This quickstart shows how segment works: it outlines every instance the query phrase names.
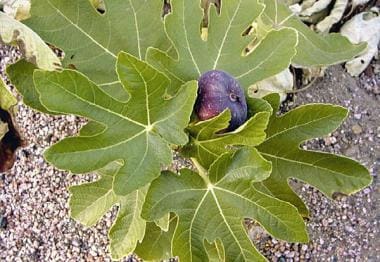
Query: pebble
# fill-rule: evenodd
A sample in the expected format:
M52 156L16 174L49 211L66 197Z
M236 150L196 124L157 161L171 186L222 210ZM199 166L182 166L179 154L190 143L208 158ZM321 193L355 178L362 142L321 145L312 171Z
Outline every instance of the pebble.
M336 137L332 136L331 136L324 138L325 145L328 146L335 144L337 141Z
M353 133L357 135L361 134L362 132L363 131L361 126L356 124L357 125L353 125L352 128Z
M0 229L6 229L8 224L8 222L7 217L6 217L2 215L0 217Z
M358 120L360 120L362 117L361 113L356 113L355 115L354 113L354 118Z

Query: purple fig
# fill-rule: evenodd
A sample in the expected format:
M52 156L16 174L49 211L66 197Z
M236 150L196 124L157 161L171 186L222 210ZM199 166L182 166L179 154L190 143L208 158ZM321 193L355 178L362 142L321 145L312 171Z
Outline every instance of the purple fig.
M223 112L227 108L229 108L231 115L231 119L227 131L231 131L234 130L245 122L247 118L247 106L244 92L240 86L239 82L234 77L223 71L213 70L205 73L198 79L198 94L195 106L195 112L200 120L206 120L214 117Z

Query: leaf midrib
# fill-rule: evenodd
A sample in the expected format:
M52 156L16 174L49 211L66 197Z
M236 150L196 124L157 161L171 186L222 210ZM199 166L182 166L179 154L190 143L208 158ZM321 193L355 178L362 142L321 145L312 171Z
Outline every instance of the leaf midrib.
M47 78L46 81L50 82L53 85L57 87L67 93L73 96L79 100L87 104L89 104L95 107L105 111L111 114L123 119L140 126L146 128L147 126L126 116L120 114L107 108L101 106L95 103L88 100L84 99L75 93L72 92L65 88L61 85L55 82L54 82ZM93 88L91 85L91 89L93 92Z
M192 60L192 61L196 68L199 76L201 75L201 72L198 66L197 62L196 62L191 49L188 37L188 34L185 23L185 2L189 0L184 0L183 3L183 9L182 22L182 26L185 34L185 38L186 44L188 48L189 54Z
M272 135L267 137L264 141L263 144L269 141L275 137L287 132L291 132L292 130L300 128L316 122L325 120L326 119L336 116L340 116L336 113L334 114L330 114L326 116L309 121L302 124L298 125L297 124L289 128L287 128ZM282 118L280 117L276 119L279 120ZM305 114L305 113L306 112L302 113Z
M141 61L142 57L141 50L140 35L138 23L137 14L133 5L132 0L129 0L130 5L132 9L134 17L134 21L136 30L136 34L137 44L139 58Z
M78 152L82 153L84 152L88 152L100 150L105 150L119 146L125 143L127 143L143 134L144 133L146 133L146 130L143 130L137 133L133 136L125 140L123 140L115 144L112 144L105 147L97 148L93 148L86 150L77 151L63 152L56 152L53 154L58 155L64 155L69 154L69 155L74 153L74 154Z
M261 154L266 156L285 161L295 163L301 165L305 165L314 168L329 172L341 176L349 177L350 179L357 178L358 180L362 179L360 177L352 176L351 176L348 174L343 173L329 169L316 165L310 163L297 161L293 159L283 157L267 153L260 151ZM297 176L291 175L288 177L295 177ZM311 151L306 151L309 152Z
M214 71L216 69L219 59L221 55L221 52L223 48L230 30L233 22L234 21L239 9L240 9L241 3L242 1L240 0L239 3L236 8L234 12L233 16L232 16L226 31L219 49L213 67Z

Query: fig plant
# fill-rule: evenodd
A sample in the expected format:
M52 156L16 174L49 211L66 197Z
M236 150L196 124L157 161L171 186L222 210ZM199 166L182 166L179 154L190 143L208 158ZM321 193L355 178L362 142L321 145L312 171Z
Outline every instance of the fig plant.
M312 32L292 15L286 6L274 0L187 1L183 0L160 1L122 0L104 1L101 13L87 0L31 0L31 17L23 22L36 32L46 42L64 51L63 70L45 70L37 64L20 61L7 69L8 75L24 98L26 104L38 110L55 114L75 114L89 120L77 136L67 138L50 147L45 153L45 159L58 168L76 173L97 172L99 180L71 187L70 210L72 217L87 226L93 226L114 204L119 207L116 219L109 233L111 255L116 260L134 252L143 259L155 261L177 256L181 261L261 261L266 260L251 242L244 226L244 218L254 219L274 237L292 242L307 242L308 238L303 218L308 215L307 208L288 183L292 177L310 184L330 198L334 192L351 194L370 184L371 177L365 167L351 159L326 153L301 150L298 144L309 139L326 135L336 129L347 115L347 109L329 104L312 104L299 107L278 117L279 95L273 94L260 99L247 96L249 85L285 70L290 64L303 66L335 64L350 59L362 51L366 45L352 45L343 37L336 34L323 37ZM206 80L214 84L222 99L230 99L223 105L219 105L217 99L210 101L201 94L195 107L196 114L203 111L201 101L218 110L196 121L191 117L197 96ZM175 173L165 170L172 161L172 148L193 161L195 170L183 169ZM225 72L219 79L209 72ZM163 7L171 12L163 17ZM239 100L239 107L232 106ZM238 91L239 84L244 91Z

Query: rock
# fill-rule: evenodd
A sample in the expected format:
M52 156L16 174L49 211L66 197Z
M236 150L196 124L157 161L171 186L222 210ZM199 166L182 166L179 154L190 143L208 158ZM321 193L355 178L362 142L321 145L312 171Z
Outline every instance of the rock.
M0 229L6 229L8 224L8 222L7 217L6 217L2 215L0 215Z
M354 118L358 120L360 120L362 116L360 113L356 113L358 114L354 114Z
M363 131L361 126L357 124L356 124L352 126L352 130L354 134L358 135L362 133L362 131Z

